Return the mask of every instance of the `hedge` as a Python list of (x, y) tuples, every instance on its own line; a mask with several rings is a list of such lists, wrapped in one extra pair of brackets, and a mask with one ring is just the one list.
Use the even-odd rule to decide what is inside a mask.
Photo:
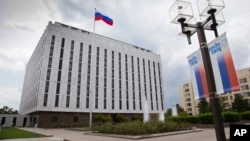
[(212, 113), (204, 113), (206, 114), (202, 114), (197, 117), (200, 119), (200, 123), (203, 124), (213, 124), (214, 122), (213, 123), (213, 118)]
[(91, 129), (94, 131), (96, 131), (102, 133), (114, 134), (133, 135), (141, 135), (158, 133), (169, 132), (183, 130), (191, 129), (191, 128), (190, 124), (185, 123), (181, 123), (181, 124), (174, 122), (170, 121), (163, 123), (165, 122), (157, 121), (142, 122), (138, 120), (136, 121), (134, 121), (126, 123), (110, 123), (110, 122), (102, 124), (103, 125), (95, 126)]
[[(190, 116), (186, 117), (176, 116), (167, 117), (166, 120), (166, 122), (171, 121), (178, 122), (176, 123), (181, 123), (185, 122), (190, 123), (211, 124), (213, 124), (213, 117), (212, 113), (204, 113), (206, 114), (202, 114), (195, 116)], [(244, 113), (233, 112), (227, 111), (229, 112), (223, 112), (222, 115), (222, 120), (225, 122), (237, 122), (241, 120), (250, 120), (250, 111), (242, 112)]]
[(250, 111), (246, 111), (244, 112), (243, 112), (240, 114), (241, 118), (241, 120), (250, 120)]
[(222, 114), (224, 118), (224, 122), (236, 122), (240, 121), (240, 114), (237, 112), (223, 112)]

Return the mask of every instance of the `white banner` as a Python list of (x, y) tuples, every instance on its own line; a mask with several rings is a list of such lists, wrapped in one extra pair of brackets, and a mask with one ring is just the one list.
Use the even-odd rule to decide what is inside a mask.
[[(208, 47), (212, 65), (215, 81), (216, 86), (217, 94), (225, 93), (233, 91), (239, 90), (239, 84), (234, 65), (233, 61), (228, 42), (226, 37), (226, 33), (223, 34), (208, 44)], [(204, 67), (202, 59), (200, 49), (189, 56), (188, 57), (189, 66), (190, 66), (192, 82), (194, 91), (195, 99), (199, 99), (201, 98), (208, 97), (209, 95), (208, 91), (207, 84)]]

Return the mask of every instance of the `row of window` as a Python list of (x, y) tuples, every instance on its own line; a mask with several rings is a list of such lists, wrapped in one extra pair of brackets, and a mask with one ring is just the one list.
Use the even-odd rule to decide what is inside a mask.
[[(140, 60), (137, 56), (137, 68), (138, 82), (135, 82), (135, 75), (136, 73), (134, 67), (135, 66), (134, 61), (135, 60), (133, 56), (131, 56), (131, 65), (128, 61), (128, 56), (129, 55), (125, 54), (125, 68), (126, 86), (125, 84), (126, 90), (126, 105), (127, 111), (129, 108), (129, 81), (128, 77), (129, 77), (128, 65), (130, 64), (132, 73), (131, 75), (132, 79), (132, 92), (133, 106), (132, 106), (135, 111), (136, 107), (136, 96), (135, 83), (138, 83), (139, 109), (142, 110), (142, 98), (141, 83)], [(156, 76), (156, 66), (154, 61), (153, 64), (153, 74), (151, 71), (150, 60), (148, 60), (149, 78), (150, 95), (151, 109), (154, 110), (153, 103), (153, 91), (152, 87), (153, 83), (155, 84), (155, 89), (156, 109), (159, 110), (158, 102), (159, 100), (158, 87), (160, 87), (161, 106), (163, 110), (162, 84), (161, 81), (160, 65), (158, 62), (158, 72), (159, 76)], [(46, 79), (44, 99), (43, 105), (47, 106), (49, 88), (50, 76), (51, 74), (52, 60), (54, 48), (55, 36), (53, 35), (51, 40), (51, 44), (50, 48), (47, 73)], [(90, 44), (88, 48), (87, 67), (87, 73), (86, 100), (85, 107), (89, 109), (90, 103), (90, 97), (91, 91), (90, 93), (91, 76), (92, 48)], [(62, 72), (62, 66), (65, 38), (62, 38), (61, 43), (60, 55), (58, 69), (55, 100), (55, 107), (58, 107), (59, 103), (60, 89), (60, 84)], [(80, 48), (78, 66), (77, 88), (76, 109), (80, 107), (81, 84), (82, 70), (83, 45), (83, 43), (80, 43)], [(98, 106), (99, 100), (99, 75), (100, 67), (99, 68), (100, 61), (100, 49), (101, 48), (97, 47), (96, 54), (96, 63), (95, 70), (96, 68), (95, 81), (95, 87), (96, 87), (94, 96), (95, 98), (95, 108), (98, 109), (99, 105)], [(71, 85), (72, 69), (74, 50), (74, 42), (72, 39), (71, 43), (70, 58), (69, 62), (67, 92), (66, 103), (65, 107), (69, 107), (70, 103), (70, 93)], [(112, 51), (111, 70), (111, 108), (115, 110), (115, 70), (115, 62), (114, 51)], [(107, 107), (107, 49), (104, 49), (104, 68), (103, 66), (104, 72), (104, 101), (103, 106), (105, 110)], [(119, 109), (122, 109), (122, 79), (121, 60), (122, 56), (119, 52), (119, 67), (119, 84), (118, 82), (119, 90)], [(146, 74), (145, 59), (143, 59), (143, 69), (145, 97), (147, 98), (147, 89)], [(159, 77), (159, 82), (157, 85), (157, 77)], [(151, 79), (154, 78), (154, 82)]]
[(96, 62), (96, 83), (95, 98), (95, 108), (98, 109), (98, 100), (99, 86), (99, 51), (100, 51), (99, 47), (97, 47)]
[(43, 106), (47, 106), (48, 97), (49, 87), (49, 82), (51, 74), (52, 60), (53, 53), (54, 49), (55, 37), (55, 35), (53, 35), (51, 41), (50, 49), (49, 56), (50, 54), (48, 64), (48, 68), (46, 76), (45, 91), (43, 102)]

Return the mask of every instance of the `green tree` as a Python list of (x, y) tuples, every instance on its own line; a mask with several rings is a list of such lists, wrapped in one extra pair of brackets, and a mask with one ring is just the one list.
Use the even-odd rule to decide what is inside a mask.
[(247, 99), (244, 99), (242, 95), (236, 95), (234, 101), (232, 103), (232, 110), (238, 112), (243, 112), (249, 110), (250, 110), (250, 106)]
[[(186, 111), (184, 111), (184, 109), (178, 104), (176, 104), (176, 106), (177, 112), (179, 116), (187, 116), (188, 115)], [(172, 108), (168, 108), (165, 114), (165, 116), (172, 116)]]
[(170, 108), (168, 108), (166, 114), (165, 112), (165, 116), (171, 116), (172, 114), (172, 109)]
[(11, 108), (7, 106), (3, 106), (3, 108), (0, 108), (0, 114), (18, 114), (18, 111), (13, 109), (14, 108)]
[(198, 104), (197, 106), (199, 109), (199, 114), (207, 113), (211, 112), (211, 106), (210, 105), (205, 98), (202, 98)]
[(178, 114), (185, 111), (184, 110), (184, 109), (178, 104), (176, 104), (177, 112)]

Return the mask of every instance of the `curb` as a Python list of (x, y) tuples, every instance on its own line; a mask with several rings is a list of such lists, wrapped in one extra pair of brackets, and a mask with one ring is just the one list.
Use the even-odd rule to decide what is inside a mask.
[(104, 136), (109, 137), (122, 138), (127, 139), (131, 139), (136, 140), (148, 138), (160, 137), (165, 136), (175, 135), (188, 133), (197, 132), (204, 131), (201, 129), (193, 129), (191, 130), (186, 130), (173, 132), (161, 133), (156, 134), (140, 135), (136, 136), (128, 135), (122, 135), (112, 134), (108, 134), (98, 133), (90, 131), (89, 132), (85, 132), (82, 134), (89, 135)]

